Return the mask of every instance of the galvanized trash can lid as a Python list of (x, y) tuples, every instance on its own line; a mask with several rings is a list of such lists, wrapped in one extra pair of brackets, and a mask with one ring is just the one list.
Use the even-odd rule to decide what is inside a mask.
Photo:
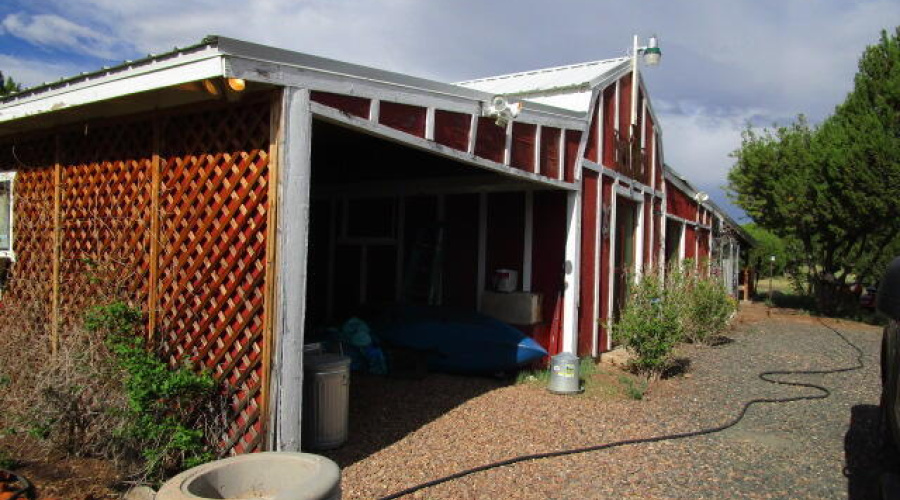
[(326, 371), (335, 370), (347, 367), (351, 364), (351, 358), (337, 353), (318, 353), (316, 354), (307, 354), (304, 358), (304, 369), (312, 371)]

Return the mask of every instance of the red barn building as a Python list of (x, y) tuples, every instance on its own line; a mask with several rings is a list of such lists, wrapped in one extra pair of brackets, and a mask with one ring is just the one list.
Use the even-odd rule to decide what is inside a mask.
[[(174, 363), (187, 357), (209, 367), (229, 389), (234, 416), (225, 443), (235, 454), (264, 449), (299, 450), (304, 332), (363, 310), (407, 298), (416, 275), (410, 266), (421, 242), (439, 231), (442, 259), (424, 301), (489, 313), (521, 327), (551, 351), (596, 356), (612, 347), (608, 327), (624, 298), (625, 284), (642, 269), (675, 258), (704, 257), (716, 252), (714, 233), (729, 219), (712, 204), (699, 202), (691, 187), (664, 168), (661, 129), (647, 89), (631, 58), (612, 59), (450, 84), (214, 36), (194, 46), (30, 89), (0, 100), (0, 168), (13, 193), (8, 245), (0, 254), (12, 261), (5, 300), (29, 306), (47, 325), (35, 339), (53, 349), (65, 342), (64, 329), (104, 287), (117, 290), (147, 313), (146, 333)], [(519, 274), (516, 292), (500, 297), (492, 290), (492, 275), (500, 268)], [(525, 303), (528, 314), (511, 317)]]

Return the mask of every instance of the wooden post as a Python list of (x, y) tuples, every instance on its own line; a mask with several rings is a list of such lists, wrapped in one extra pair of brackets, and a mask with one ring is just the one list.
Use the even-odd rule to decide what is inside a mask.
[(61, 238), (61, 194), (62, 170), (60, 158), (61, 154), (61, 142), (58, 133), (55, 138), (54, 179), (53, 224), (52, 242), (53, 246), (52, 259), (52, 274), (51, 281), (52, 285), (51, 298), (51, 324), (50, 341), (51, 354), (55, 356), (58, 352), (60, 343), (60, 290)]
[(283, 93), (277, 90), (272, 97), (270, 116), (270, 140), (268, 162), (267, 216), (266, 237), (266, 261), (264, 299), (264, 324), (263, 335), (260, 421), (262, 422), (262, 432), (266, 437), (265, 449), (272, 449), (274, 444), (268, 431), (271, 405), (271, 374), (274, 337), (273, 333), (276, 295), (275, 287), (277, 260), (278, 195), (279, 145), (281, 138), (281, 117)]
[(148, 326), (147, 339), (150, 344), (154, 342), (158, 324), (158, 311), (159, 301), (158, 297), (159, 279), (160, 223), (160, 205), (161, 169), (160, 148), (161, 140), (160, 121), (158, 115), (154, 115), (152, 125), (151, 188), (150, 231), (150, 263), (148, 285)]
[(311, 169), (312, 119), (309, 90), (289, 87), (284, 92), (279, 149), (278, 204), (283, 212), (279, 214), (276, 236), (277, 268), (275, 279), (275, 316), (273, 334), (276, 343), (272, 369), (271, 391), (275, 396), (271, 410), (274, 423), (272, 430), (276, 451), (300, 451), (303, 371), (303, 346), (307, 283), (306, 276), (308, 249), (309, 209)]

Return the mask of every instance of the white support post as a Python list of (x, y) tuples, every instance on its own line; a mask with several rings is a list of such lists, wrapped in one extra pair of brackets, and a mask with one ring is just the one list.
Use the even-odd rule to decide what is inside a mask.
[(594, 310), (592, 320), (592, 356), (597, 357), (600, 349), (599, 342), (600, 295), (599, 296), (601, 279), (600, 264), (602, 237), (602, 230), (603, 220), (602, 216), (603, 186), (603, 176), (602, 173), (598, 175), (598, 181), (596, 199), (596, 207), (597, 213), (595, 218), (596, 222), (594, 249), (594, 283), (593, 296)]
[(277, 239), (278, 270), (275, 283), (276, 297), (274, 325), (275, 353), (272, 374), (272, 412), (275, 449), (279, 451), (301, 451), (301, 420), (302, 410), (304, 324), (306, 304), (310, 185), (311, 173), (312, 120), (309, 90), (287, 87), (284, 91), (282, 119), (283, 141), (279, 148), (281, 152), (280, 173), (277, 180), (281, 215), (275, 235)]
[(430, 140), (434, 140), (435, 120), (435, 108), (429, 107), (426, 112), (426, 120), (425, 139)]
[(380, 100), (376, 99), (371, 99), (370, 109), (369, 120), (374, 123), (378, 123), (380, 118)]
[(536, 125), (534, 148), (534, 156), (532, 172), (540, 174), (541, 145), (542, 125)]
[(503, 164), (510, 167), (511, 161), (512, 137), (513, 121), (509, 121), (506, 125), (505, 130), (505, 141), (503, 157)]
[(558, 157), (558, 165), (557, 180), (564, 180), (564, 175), (566, 155), (566, 129), (560, 129), (559, 152)]
[(533, 235), (533, 210), (534, 192), (530, 190), (525, 191), (524, 216), (524, 240), (523, 257), (522, 292), (531, 292), (532, 283)]
[(478, 215), (479, 219), (478, 236), (478, 251), (477, 274), (476, 297), (477, 302), (476, 307), (480, 312), (482, 305), (482, 300), (485, 289), (486, 271), (487, 232), (487, 213), (488, 209), (487, 198), (487, 193), (479, 193), (479, 210)]
[(686, 224), (682, 220), (681, 225), (681, 234), (679, 244), (679, 264), (684, 261), (686, 254)]
[(478, 129), (479, 117), (477, 113), (473, 113), (471, 117), (469, 135), (467, 151), (468, 154), (474, 154), (476, 146)]
[[(619, 184), (617, 179), (611, 187), (610, 214), (610, 221), (609, 236), (610, 240), (609, 249), (609, 281), (607, 285), (607, 302), (609, 315), (607, 319), (607, 329), (611, 330), (614, 312), (614, 297), (616, 277), (615, 260), (616, 248), (617, 244), (616, 242), (617, 198), (618, 196), (616, 188)], [(612, 348), (611, 336), (607, 335), (607, 350)]]
[(577, 342), (578, 304), (580, 273), (580, 264), (579, 260), (581, 228), (580, 205), (580, 190), (567, 193), (567, 231), (565, 252), (564, 297), (563, 305), (564, 309), (562, 344), (562, 351), (577, 355)]
[[(603, 140), (604, 136), (605, 109), (604, 105), (605, 87), (599, 91), (597, 102), (597, 111), (594, 113), (598, 120), (597, 135), (597, 164), (604, 167), (604, 161), (603, 163), (605, 145)], [(600, 181), (602, 181), (602, 174), (600, 177)]]

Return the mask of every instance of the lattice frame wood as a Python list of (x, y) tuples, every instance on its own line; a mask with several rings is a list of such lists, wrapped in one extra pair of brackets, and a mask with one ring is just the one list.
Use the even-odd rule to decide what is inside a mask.
[[(274, 95), (248, 96), (243, 102), (190, 108), (69, 130), (57, 130), (43, 136), (0, 141), (0, 170), (16, 170), (14, 233), (18, 261), (13, 265), (4, 307), (29, 307), (34, 313), (35, 341), (45, 341), (56, 330), (77, 322), (86, 306), (114, 297), (126, 299), (156, 317), (157, 330), (151, 333), (160, 351), (173, 365), (190, 360), (210, 370), (225, 385), (231, 411), (222, 451), (238, 453), (262, 450), (264, 444), (264, 402), (268, 386), (263, 355), (270, 353), (267, 313), (272, 275), (267, 256), (270, 195), (270, 116)], [(58, 312), (59, 324), (53, 324), (54, 306)]]

